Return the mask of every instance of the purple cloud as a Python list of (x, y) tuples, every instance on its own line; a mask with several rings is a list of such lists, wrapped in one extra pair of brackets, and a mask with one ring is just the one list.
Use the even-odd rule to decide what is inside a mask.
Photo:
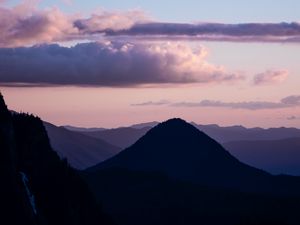
[(298, 95), (291, 95), (293, 96), (289, 96), (282, 99), (281, 102), (287, 105), (300, 105), (300, 96)]
[(260, 74), (255, 75), (254, 80), (253, 79), (255, 85), (261, 85), (276, 84), (280, 83), (286, 80), (288, 76), (288, 71), (286, 70), (268, 70), (262, 73), (258, 73)]
[(241, 75), (228, 72), (222, 67), (211, 64), (206, 61), (206, 49), (202, 48), (194, 49), (189, 46), (178, 43), (174, 43), (160, 44), (156, 43), (148, 44), (139, 43), (135, 44), (123, 42), (104, 42), (100, 43), (92, 43), (78, 44), (73, 47), (64, 47), (57, 45), (42, 45), (30, 47), (14, 48), (4, 48), (0, 49), (0, 85), (16, 86), (20, 85), (27, 86), (75, 85), (80, 86), (90, 85), (91, 86), (136, 86), (148, 84), (162, 84), (210, 83), (231, 82), (243, 79)]

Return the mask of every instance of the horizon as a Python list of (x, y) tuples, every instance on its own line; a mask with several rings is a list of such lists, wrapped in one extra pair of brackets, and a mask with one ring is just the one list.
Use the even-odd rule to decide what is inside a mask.
[(87, 127), (100, 126), (112, 128), (148, 121), (163, 121), (169, 118), (178, 117), (201, 124), (217, 124), (221, 126), (241, 125), (248, 128), (255, 127), (269, 128), (274, 127), (293, 127), (300, 128), (300, 69), (298, 55), (300, 48), (300, 19), (296, 9), (300, 7), (300, 2), (295, 0), (276, 2), (268, 0), (243, 3), (232, 0), (228, 2), (188, 0), (184, 2), (176, 1), (169, 2), (127, 0), (121, 3), (116, 1), (90, 1), (84, 4), (77, 0), (65, 1), (61, 0), (29, 1), (10, 0), (0, 2), (0, 87), (9, 108), (16, 111), (30, 112), (56, 125), (69, 124), (73, 126)]

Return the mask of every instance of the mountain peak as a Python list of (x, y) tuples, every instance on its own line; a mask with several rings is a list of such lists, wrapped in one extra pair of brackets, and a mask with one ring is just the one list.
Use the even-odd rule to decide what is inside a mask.
[(127, 169), (135, 171), (146, 171), (161, 172), (173, 178), (200, 183), (207, 185), (220, 185), (226, 187), (238, 187), (243, 184), (248, 188), (251, 184), (256, 182), (256, 177), (266, 176), (268, 174), (261, 171), (243, 164), (236, 159), (225, 150), (221, 145), (204, 133), (200, 131), (194, 126), (179, 118), (174, 118), (159, 124), (148, 132), (134, 144), (117, 155), (98, 165), (89, 169), (90, 172), (101, 169), (116, 168)]
[(160, 126), (160, 125), (167, 126), (181, 126), (179, 127), (186, 126), (191, 126), (191, 124), (190, 124), (184, 120), (180, 118), (172, 118), (159, 124), (157, 125)]
[(195, 127), (189, 123), (184, 120), (180, 118), (173, 118), (161, 123), (160, 123), (148, 132), (151, 133), (159, 132), (166, 133), (163, 135), (180, 135), (183, 137), (187, 134), (196, 133), (196, 131), (199, 135), (199, 132), (202, 133)]

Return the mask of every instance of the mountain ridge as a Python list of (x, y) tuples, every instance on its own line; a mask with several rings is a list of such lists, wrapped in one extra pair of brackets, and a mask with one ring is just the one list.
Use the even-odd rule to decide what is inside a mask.
[(74, 167), (78, 169), (84, 169), (94, 165), (107, 159), (119, 152), (121, 149), (99, 138), (94, 138), (90, 136), (82, 134), (81, 132), (77, 132), (69, 130), (63, 127), (58, 127), (48, 122), (44, 122), (45, 127), (47, 131), (51, 144), (54, 150), (58, 153), (61, 158), (67, 158), (68, 162)]

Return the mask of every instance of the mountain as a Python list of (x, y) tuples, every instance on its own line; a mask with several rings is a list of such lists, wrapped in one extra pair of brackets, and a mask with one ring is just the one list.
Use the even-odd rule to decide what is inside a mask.
[(197, 128), (216, 140), (221, 143), (244, 140), (276, 140), (294, 137), (300, 137), (300, 129), (280, 127), (281, 128), (270, 128), (266, 129), (260, 128), (246, 128), (242, 126), (237, 126), (221, 127), (217, 125), (200, 125), (194, 123), (193, 125), (197, 127)]
[(300, 178), (287, 176), (273, 176), (261, 170), (245, 165), (236, 159), (219, 144), (211, 138), (193, 126), (180, 119), (172, 119), (158, 125), (150, 130), (134, 144), (113, 157), (99, 164), (84, 171), (83, 175), (96, 197), (102, 202), (103, 210), (113, 217), (118, 225), (169, 225), (196, 225), (200, 224), (217, 225), (298, 225), (300, 217), (298, 211), (300, 200)]
[(152, 128), (150, 127), (137, 128), (129, 127), (120, 127), (122, 128), (106, 129), (108, 130), (89, 132), (82, 132), (82, 134), (95, 138), (98, 138), (107, 142), (122, 149), (123, 149), (133, 144), (140, 138), (149, 130)]
[[(254, 168), (242, 163), (235, 158), (218, 143), (214, 140), (193, 126), (180, 119), (171, 119), (154, 127), (144, 136), (133, 145), (111, 158), (87, 170), (91, 172), (103, 169), (112, 168), (116, 168), (127, 169), (132, 171), (161, 172), (174, 179), (192, 182), (213, 187), (229, 188), (241, 191), (260, 192), (272, 192), (278, 194), (300, 193), (296, 187), (300, 187), (300, 179), (286, 178), (279, 177), (275, 179), (275, 177), (261, 170)], [(281, 183), (281, 179), (287, 180), (292, 184), (286, 185), (289, 187), (282, 187), (286, 184)]]
[(229, 142), (222, 144), (229, 152), (243, 162), (248, 164), (265, 170), (271, 172), (275, 174), (281, 174), (300, 175), (300, 140), (299, 136), (294, 138), (290, 138), (278, 140), (265, 140), (243, 141), (237, 141)]
[[(298, 156), (297, 146), (295, 146), (295, 142), (282, 141), (282, 139), (287, 139), (296, 137), (300, 137), (300, 130), (295, 128), (271, 128), (267, 129), (259, 128), (246, 128), (242, 126), (236, 126), (222, 127), (214, 124), (206, 125), (200, 125), (192, 122), (191, 124), (211, 137), (220, 143), (225, 143), (228, 151), (241, 161), (252, 166), (263, 169), (271, 173), (280, 174), (299, 175), (300, 158)], [(133, 125), (131, 127), (110, 129), (94, 132), (82, 132), (82, 134), (97, 138), (103, 139), (107, 142), (124, 149), (132, 145), (149, 130), (159, 122), (150, 122)], [(274, 144), (280, 142), (280, 150), (272, 151), (272, 157), (268, 156), (267, 152), (270, 152), (266, 149), (271, 149), (274, 140)], [(286, 149), (292, 149), (289, 154), (284, 154)], [(249, 146), (252, 146), (253, 151), (251, 154)], [(289, 160), (281, 161), (286, 158), (290, 158), (290, 163)], [(230, 144), (228, 142), (237, 142)], [(260, 143), (264, 146), (259, 146)], [(270, 143), (265, 145), (264, 143)]]
[(100, 131), (105, 130), (105, 128), (95, 128), (97, 127), (89, 128), (79, 127), (67, 125), (63, 125), (65, 126), (61, 126), (61, 127), (71, 131), (83, 132), (87, 132)]
[(52, 148), (58, 153), (61, 158), (66, 158), (70, 164), (74, 167), (78, 169), (84, 169), (94, 165), (105, 160), (118, 153), (121, 149), (110, 144), (98, 138), (98, 139), (88, 136), (82, 134), (77, 132), (71, 131), (62, 127), (58, 127), (54, 125), (44, 121), (44, 125), (47, 131), (50, 141)]
[(0, 205), (0, 224), (53, 225), (59, 224), (70, 225), (78, 225), (85, 224), (90, 225), (111, 224), (110, 220), (103, 214), (86, 184), (82, 179), (76, 170), (72, 169), (67, 163), (59, 158), (55, 151), (51, 148), (47, 134), (42, 121), (38, 118), (32, 115), (24, 114), (11, 114), (8, 110), (3, 99), (2, 95), (0, 95), (0, 166), (1, 164), (0, 177), (1, 182), (0, 189), (0, 194), (1, 198)]

